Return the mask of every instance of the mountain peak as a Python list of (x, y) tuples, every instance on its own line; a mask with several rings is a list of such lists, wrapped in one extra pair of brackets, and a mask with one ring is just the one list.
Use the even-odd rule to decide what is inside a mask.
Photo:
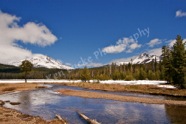
[(130, 61), (128, 58), (126, 61), (124, 59), (120, 59), (123, 61), (116, 61), (115, 63), (118, 65), (126, 64), (130, 63), (135, 64), (142, 64), (149, 63), (156, 60), (158, 63), (160, 61), (160, 57), (155, 55), (152, 55), (147, 53), (143, 53), (138, 56), (136, 56), (136, 57), (132, 59), (131, 57)]
[(145, 58), (150, 56), (150, 55), (146, 53), (143, 53), (139, 55), (138, 58), (141, 59), (145, 57)]
[[(31, 62), (34, 66), (35, 67), (40, 67), (51, 68), (64, 69), (68, 70), (70, 69), (74, 69), (71, 67), (63, 64), (59, 61), (55, 60), (52, 58), (42, 54), (35, 54), (30, 57), (24, 58), (27, 60)], [(18, 60), (20, 61), (15, 61), (8, 63), (11, 65), (17, 66), (21, 65), (22, 61), (25, 61), (23, 60)]]

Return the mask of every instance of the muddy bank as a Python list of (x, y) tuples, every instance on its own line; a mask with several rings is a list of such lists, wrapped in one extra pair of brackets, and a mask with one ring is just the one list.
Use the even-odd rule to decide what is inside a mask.
[(128, 102), (136, 102), (140, 103), (155, 104), (159, 104), (176, 105), (186, 105), (186, 101), (182, 101), (168, 100), (157, 99), (147, 98), (136, 97), (126, 96), (117, 95), (105, 93), (92, 92), (88, 91), (76, 90), (63, 89), (61, 90), (56, 91), (64, 95), (76, 96), (78, 97), (89, 98), (102, 99), (106, 99), (119, 101)]

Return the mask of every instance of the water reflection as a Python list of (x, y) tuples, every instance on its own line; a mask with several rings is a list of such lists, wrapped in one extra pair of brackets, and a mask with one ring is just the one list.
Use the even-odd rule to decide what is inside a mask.
[(0, 95), (0, 100), (5, 100), (18, 101), (22, 103), (17, 106), (13, 106), (7, 103), (5, 106), (9, 108), (13, 108), (27, 114), (39, 116), (47, 120), (52, 120), (55, 116), (55, 114), (59, 114), (70, 122), (70, 124), (84, 124), (85, 122), (80, 119), (76, 112), (79, 111), (85, 114), (91, 118), (95, 119), (104, 124), (132, 124), (147, 123), (156, 124), (165, 123), (163, 124), (170, 123), (186, 123), (186, 107), (181, 106), (177, 106), (157, 105), (152, 104), (128, 103), (110, 100), (98, 99), (89, 99), (77, 97), (67, 96), (57, 94), (52, 91), (62, 87), (57, 86), (52, 88), (46, 89), (41, 89), (37, 90), (20, 92), (11, 94), (6, 94)]
[(123, 103), (119, 103), (116, 105), (106, 105), (105, 108), (106, 114), (108, 114), (108, 116), (114, 117), (116, 119), (114, 123), (117, 124), (121, 124), (125, 123), (130, 124), (149, 123), (159, 123), (157, 124), (164, 123), (169, 123), (169, 120), (167, 120), (165, 111), (164, 110), (164, 105), (155, 105), (132, 103), (127, 103), (121, 104)]
[(182, 106), (167, 105), (165, 105), (165, 107), (166, 113), (171, 123), (176, 124), (186, 124), (186, 107)]
[(30, 112), (31, 104), (32, 102), (30, 98), (30, 92), (26, 92), (19, 95), (19, 102), (21, 102), (21, 104), (19, 106), (21, 111), (25, 111), (25, 110), (29, 112)]

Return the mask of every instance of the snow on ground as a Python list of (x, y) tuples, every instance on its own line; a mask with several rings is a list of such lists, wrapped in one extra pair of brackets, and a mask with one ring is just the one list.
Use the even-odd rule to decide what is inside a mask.
[(108, 80), (104, 81), (100, 81), (100, 83), (105, 84), (114, 84), (129, 85), (155, 85), (168, 83), (165, 81), (151, 80), (135, 80), (131, 81), (117, 80)]
[(172, 85), (157, 85), (157, 87), (170, 89), (175, 89), (176, 87)]
[[(114, 84), (129, 85), (155, 85), (163, 84), (167, 83), (166, 81), (150, 80), (135, 80), (131, 81), (117, 80), (105, 80), (103, 81), (99, 81), (99, 83), (104, 84)], [(83, 81), (80, 80), (62, 80), (46, 79), (28, 79), (27, 82), (30, 83), (79, 83)], [(0, 80), (0, 83), (24, 83), (24, 80), (22, 79), (12, 79), (8, 80)], [(90, 80), (91, 83), (98, 82), (98, 80)]]
[[(93, 83), (94, 83), (98, 82), (102, 84), (112, 84), (129, 85), (157, 85), (157, 87), (164, 88), (172, 89), (177, 88), (172, 85), (168, 85), (165, 83), (167, 83), (166, 81), (152, 80), (135, 80), (131, 81), (117, 80), (105, 80), (101, 81), (95, 80), (91, 80), (88, 82)], [(30, 83), (79, 83), (83, 81), (80, 80), (63, 80), (47, 79), (28, 79), (27, 82)], [(5, 80), (0, 80), (0, 83), (25, 83), (25, 80), (23, 79), (3, 79)]]
[[(80, 80), (61, 80), (47, 79), (29, 79), (28, 78), (27, 83), (79, 83), (83, 81)], [(23, 79), (12, 79), (8, 80), (0, 80), (0, 83), (25, 83), (25, 80)]]

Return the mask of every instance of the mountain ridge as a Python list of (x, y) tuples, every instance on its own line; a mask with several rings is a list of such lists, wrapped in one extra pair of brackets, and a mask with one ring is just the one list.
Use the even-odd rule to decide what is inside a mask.
[(41, 54), (35, 54), (30, 57), (28, 57), (23, 60), (16, 61), (12, 61), (7, 64), (12, 65), (13, 65), (17, 67), (21, 65), (22, 61), (27, 60), (31, 62), (34, 66), (34, 67), (38, 68), (39, 67), (43, 67), (51, 69), (53, 68), (60, 69), (64, 69), (69, 70), (74, 68), (71, 67), (66, 65), (61, 63), (61, 62), (54, 59), (45, 55)]
[(125, 59), (127, 60), (124, 59), (116, 60), (113, 62), (111, 63), (115, 63), (117, 65), (130, 64), (128, 63), (135, 64), (146, 64), (154, 61), (159, 62), (160, 62), (161, 58), (161, 56), (154, 55), (144, 52), (146, 53), (143, 53), (139, 55), (134, 57), (135, 58)]
[[(55, 68), (58, 69), (64, 69), (66, 70), (75, 69), (62, 63), (61, 62), (54, 59), (45, 55), (41, 54), (35, 54), (30, 57), (28, 57), (25, 59), (24, 60), (27, 60), (31, 62), (36, 68), (43, 67), (51, 69)], [(156, 58), (156, 62), (159, 62), (161, 60), (161, 56), (155, 55), (148, 53), (145, 52), (140, 54), (139, 55), (132, 58), (125, 59), (121, 59), (113, 61), (114, 62), (108, 63), (110, 64), (114, 63), (119, 66), (120, 65), (132, 63), (130, 64), (145, 64), (155, 61)], [(8, 65), (12, 65), (17, 67), (20, 66), (23, 60), (19, 60), (20, 61), (13, 61), (8, 63)]]

